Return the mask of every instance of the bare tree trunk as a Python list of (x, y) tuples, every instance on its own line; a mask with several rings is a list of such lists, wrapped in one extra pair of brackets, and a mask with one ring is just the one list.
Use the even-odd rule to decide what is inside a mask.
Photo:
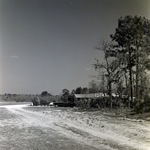
[[(129, 73), (130, 87), (130, 93), (131, 103), (133, 100), (133, 87), (132, 82), (133, 84), (132, 77), (132, 72), (131, 59), (131, 52), (129, 48)], [(130, 110), (130, 98), (129, 100), (129, 103), (128, 106)]]
[(110, 100), (110, 109), (112, 109), (112, 80), (111, 82), (109, 78), (108, 85), (108, 93)]
[(137, 51), (136, 54), (136, 100), (139, 105), (139, 51), (138, 53), (139, 48), (137, 48), (136, 51)]
[(102, 79), (102, 84), (103, 88), (102, 91), (103, 89), (104, 101), (104, 109), (106, 112), (106, 101), (105, 88), (105, 77), (103, 72)]

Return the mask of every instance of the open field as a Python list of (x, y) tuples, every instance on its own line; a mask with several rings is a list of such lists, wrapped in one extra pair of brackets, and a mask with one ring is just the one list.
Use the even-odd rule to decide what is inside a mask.
[(150, 150), (150, 123), (143, 120), (139, 120), (129, 119), (118, 117), (113, 117), (106, 113), (105, 114), (99, 111), (92, 111), (88, 112), (82, 111), (76, 111), (72, 108), (63, 108), (43, 107), (39, 106), (37, 107), (27, 106), (23, 107), (23, 105), (19, 106), (12, 105), (10, 106), (0, 107), (0, 149), (3, 150), (48, 150), (46, 149), (55, 150)]

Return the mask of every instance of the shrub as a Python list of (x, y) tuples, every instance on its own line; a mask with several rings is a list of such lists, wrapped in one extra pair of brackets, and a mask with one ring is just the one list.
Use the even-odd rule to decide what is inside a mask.
[(145, 101), (141, 102), (136, 106), (135, 106), (134, 110), (137, 114), (142, 113), (149, 113), (150, 111), (150, 98), (147, 98)]
[(33, 106), (38, 106), (39, 104), (39, 102), (37, 98), (35, 98), (31, 101), (33, 102)]

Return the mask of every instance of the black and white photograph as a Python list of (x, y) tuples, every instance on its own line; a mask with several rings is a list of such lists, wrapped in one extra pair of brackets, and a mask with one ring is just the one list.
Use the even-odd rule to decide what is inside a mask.
[(150, 0), (0, 0), (0, 150), (150, 150)]

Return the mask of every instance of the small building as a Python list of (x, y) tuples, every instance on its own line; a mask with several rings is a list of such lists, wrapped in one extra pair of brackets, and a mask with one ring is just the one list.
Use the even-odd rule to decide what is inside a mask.
[[(87, 99), (95, 99), (100, 97), (104, 97), (104, 94), (102, 93), (93, 93), (89, 94), (75, 94), (75, 96), (76, 100)], [(106, 93), (105, 96), (107, 96)]]

